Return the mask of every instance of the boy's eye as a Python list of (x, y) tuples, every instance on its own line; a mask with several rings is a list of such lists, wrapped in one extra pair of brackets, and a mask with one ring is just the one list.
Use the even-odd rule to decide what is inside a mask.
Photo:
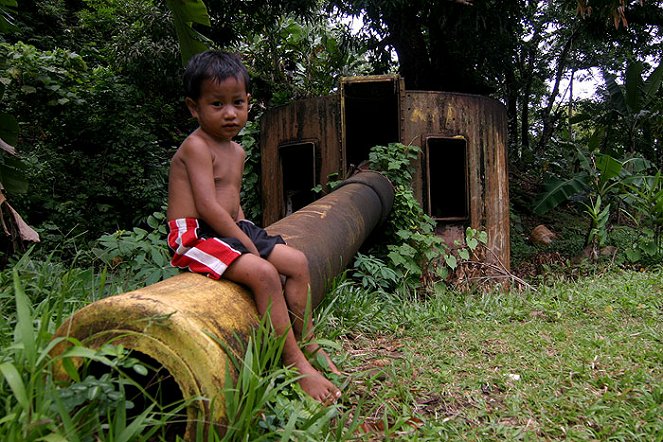
[(219, 101), (215, 101), (211, 103), (213, 104), (212, 105), (216, 107), (222, 106), (222, 103)]
[(235, 105), (238, 106), (242, 105), (244, 104), (244, 100), (242, 99), (237, 99), (239, 100), (235, 100)]

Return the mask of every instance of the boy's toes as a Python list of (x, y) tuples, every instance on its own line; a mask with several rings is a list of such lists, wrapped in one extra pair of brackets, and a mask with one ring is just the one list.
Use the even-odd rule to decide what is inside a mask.
[(332, 405), (334, 404), (340, 399), (341, 395), (341, 391), (336, 389), (332, 389), (334, 390), (328, 392), (325, 396), (321, 402), (325, 405)]

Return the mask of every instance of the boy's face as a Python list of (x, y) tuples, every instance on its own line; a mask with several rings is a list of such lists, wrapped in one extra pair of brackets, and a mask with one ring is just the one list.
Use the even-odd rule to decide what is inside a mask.
[(197, 119), (201, 129), (219, 142), (229, 141), (239, 133), (246, 123), (248, 116), (248, 106), (250, 95), (246, 93), (244, 82), (233, 77), (230, 77), (220, 82), (207, 79), (202, 83), (200, 96), (196, 101), (187, 96), (186, 103), (193, 117)]

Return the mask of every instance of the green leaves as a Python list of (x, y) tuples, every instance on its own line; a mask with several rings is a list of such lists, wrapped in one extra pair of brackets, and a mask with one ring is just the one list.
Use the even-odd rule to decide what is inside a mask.
[(8, 113), (0, 113), (0, 182), (4, 188), (11, 193), (26, 193), (28, 184), (25, 175), (26, 166), (16, 155), (16, 151), (14, 147), (18, 140), (19, 127), (18, 122), (14, 116)]
[(170, 252), (165, 241), (166, 233), (165, 213), (156, 212), (148, 217), (147, 223), (153, 230), (149, 231), (135, 226), (131, 231), (118, 231), (114, 233), (101, 236), (98, 241), (98, 247), (93, 247), (92, 252), (110, 268), (115, 269), (117, 276), (125, 279), (133, 285), (149, 285), (177, 274), (178, 270), (170, 265)]
[(209, 27), (211, 25), (207, 9), (202, 0), (166, 0), (166, 4), (173, 14), (176, 30), (180, 45), (180, 49), (183, 65), (186, 65), (189, 59), (194, 55), (210, 48), (211, 41), (193, 28), (194, 23)]
[(19, 405), (25, 410), (30, 409), (30, 403), (22, 377), (19, 373), (15, 365), (9, 362), (0, 364), (0, 373), (3, 375), (4, 379), (10, 387)]
[(588, 175), (585, 173), (580, 173), (566, 180), (555, 178), (550, 178), (545, 185), (545, 191), (534, 201), (533, 211), (539, 215), (543, 215), (560, 204), (569, 200), (574, 196), (588, 190)]
[[(224, 389), (225, 406), (228, 423), (221, 441), (296, 440), (320, 440), (328, 429), (332, 419), (338, 415), (337, 407), (322, 407), (303, 392), (297, 383), (301, 376), (295, 370), (281, 365), (281, 358), (286, 335), (277, 336), (270, 322), (269, 315), (265, 315), (258, 326), (253, 329), (243, 357), (238, 356), (223, 341), (212, 336), (224, 349), (229, 358)], [(233, 377), (233, 367), (238, 377)]]
[[(8, 113), (0, 113), (0, 143), (4, 142), (5, 143), (12, 146), (16, 144), (18, 140), (19, 131), (19, 127), (18, 122), (14, 116)], [(5, 144), (0, 144), (0, 148), (1, 148), (7, 152), (12, 153), (13, 149), (8, 149)]]
[(0, 0), (0, 33), (7, 33), (12, 31), (16, 29), (14, 23), (12, 15), (14, 11), (17, 6), (17, 0)]

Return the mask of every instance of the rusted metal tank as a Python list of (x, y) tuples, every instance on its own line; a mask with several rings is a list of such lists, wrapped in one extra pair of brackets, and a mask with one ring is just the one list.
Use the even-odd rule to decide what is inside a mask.
[(485, 257), (486, 261), (498, 261), (508, 269), (510, 264), (508, 177), (507, 160), (507, 127), (506, 108), (496, 100), (483, 96), (432, 91), (412, 91), (404, 89), (402, 78), (394, 75), (343, 78), (338, 93), (327, 97), (301, 100), (266, 112), (262, 123), (261, 146), (263, 203), (263, 224), (272, 224), (316, 198), (309, 190), (319, 184), (326, 185), (329, 175), (343, 179), (367, 158), (371, 147), (396, 142), (421, 147), (421, 154), (415, 166), (413, 190), (424, 211), (436, 220), (438, 234), (451, 243), (457, 239), (463, 240), (466, 227), (487, 230), (489, 252)]
[[(123, 346), (133, 351), (133, 355), (157, 369), (152, 380), (136, 379), (142, 384), (159, 386), (170, 400), (203, 398), (194, 401), (188, 409), (185, 428), (173, 429), (184, 434), (186, 440), (194, 440), (197, 421), (222, 423), (225, 415), (223, 392), (227, 369), (236, 377), (225, 350), (241, 357), (251, 329), (256, 323), (258, 315), (252, 296), (244, 287), (225, 280), (215, 281), (198, 274), (183, 273), (166, 280), (135, 291), (114, 296), (95, 302), (78, 311), (62, 324), (54, 336), (75, 338), (88, 347), (97, 348), (108, 342)], [(367, 171), (358, 174), (345, 181), (338, 189), (268, 228), (269, 232), (282, 235), (290, 245), (303, 251), (308, 258), (311, 275), (312, 299), (315, 307), (322, 300), (326, 284), (341, 272), (371, 233), (389, 214), (393, 201), (393, 189), (390, 182), (379, 173)], [(71, 345), (64, 340), (53, 349), (52, 356), (61, 356)], [(56, 376), (67, 378), (62, 369)]]
[(484, 258), (489, 262), (500, 261), (508, 270), (510, 262), (508, 171), (506, 150), (507, 144), (507, 119), (504, 106), (497, 101), (483, 96), (440, 92), (406, 91), (403, 100), (403, 122), (402, 137), (421, 147), (421, 166), (415, 169), (414, 182), (420, 184), (414, 188), (415, 194), (428, 214), (437, 221), (438, 233), (452, 241), (463, 238), (465, 227), (485, 230), (488, 235), (488, 248), (493, 252)]

